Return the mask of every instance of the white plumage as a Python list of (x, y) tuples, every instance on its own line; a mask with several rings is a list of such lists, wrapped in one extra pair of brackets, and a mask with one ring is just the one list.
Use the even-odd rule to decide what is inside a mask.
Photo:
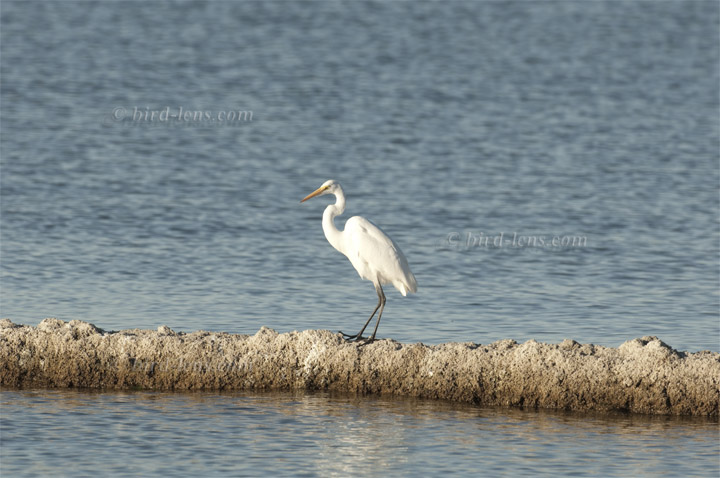
[(343, 190), (336, 180), (328, 180), (319, 188), (304, 198), (302, 202), (319, 195), (332, 194), (336, 196), (336, 202), (327, 206), (323, 214), (322, 225), (326, 238), (334, 248), (344, 254), (356, 269), (361, 278), (372, 281), (378, 294), (379, 301), (375, 309), (359, 333), (355, 335), (342, 334), (348, 338), (362, 340), (362, 334), (376, 312), (380, 309), (373, 334), (368, 340), (373, 341), (375, 337), (386, 299), (382, 288), (383, 284), (393, 284), (403, 296), (417, 291), (417, 283), (404, 255), (396, 243), (377, 226), (365, 218), (356, 215), (347, 220), (344, 230), (338, 230), (334, 223), (334, 218), (345, 211), (345, 198)]

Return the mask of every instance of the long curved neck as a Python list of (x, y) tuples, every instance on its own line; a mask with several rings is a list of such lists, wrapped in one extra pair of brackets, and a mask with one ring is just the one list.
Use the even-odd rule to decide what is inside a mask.
[(341, 188), (335, 195), (336, 197), (336, 202), (327, 206), (323, 214), (322, 225), (324, 233), (329, 243), (338, 251), (343, 252), (342, 239), (343, 239), (342, 232), (334, 225), (334, 218), (344, 212), (345, 208), (345, 197)]

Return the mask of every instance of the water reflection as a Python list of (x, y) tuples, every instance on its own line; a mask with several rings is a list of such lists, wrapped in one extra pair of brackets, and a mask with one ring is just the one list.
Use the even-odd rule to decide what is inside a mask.
[(171, 476), (229, 470), (236, 474), (289, 474), (301, 470), (311, 476), (369, 476), (436, 473), (449, 469), (470, 474), (480, 469), (496, 474), (523, 473), (563, 475), (646, 476), (661, 474), (707, 474), (718, 469), (717, 421), (699, 418), (657, 417), (617, 414), (589, 414), (476, 407), (457, 403), (326, 394), (278, 393), (197, 393), (109, 392), (65, 390), (3, 390), (0, 402), (2, 406), (2, 460), (4, 472), (19, 476), (42, 476), (62, 468), (77, 475), (101, 468), (116, 476), (159, 473)]

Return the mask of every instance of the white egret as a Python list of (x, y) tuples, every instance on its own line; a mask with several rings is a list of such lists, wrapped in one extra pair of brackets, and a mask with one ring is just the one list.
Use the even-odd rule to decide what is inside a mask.
[(377, 226), (364, 217), (354, 216), (347, 220), (344, 230), (339, 230), (334, 223), (334, 218), (345, 211), (345, 196), (341, 186), (336, 180), (328, 180), (319, 188), (300, 201), (303, 202), (313, 197), (329, 194), (335, 195), (336, 202), (327, 206), (323, 213), (322, 226), (325, 236), (330, 244), (349, 259), (361, 278), (372, 281), (375, 287), (379, 300), (372, 314), (358, 334), (354, 335), (343, 334), (347, 339), (366, 340), (361, 336), (379, 308), (379, 312), (374, 331), (368, 342), (372, 342), (375, 338), (386, 300), (382, 287), (383, 284), (393, 284), (403, 296), (417, 291), (416, 280), (404, 255), (396, 243)]

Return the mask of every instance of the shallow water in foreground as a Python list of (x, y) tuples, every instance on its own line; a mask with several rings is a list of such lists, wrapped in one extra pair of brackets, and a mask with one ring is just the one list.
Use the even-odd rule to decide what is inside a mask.
[(102, 392), (69, 390), (3, 390), (1, 394), (2, 418), (0, 458), (2, 476), (58, 476), (96, 476), (99, 469), (108, 476), (212, 476), (227, 474), (234, 476), (436, 476), (443, 474), (502, 476), (716, 476), (720, 469), (717, 421), (696, 418), (656, 417), (616, 414), (609, 415), (488, 408), (434, 401), (360, 397), (322, 394)]

